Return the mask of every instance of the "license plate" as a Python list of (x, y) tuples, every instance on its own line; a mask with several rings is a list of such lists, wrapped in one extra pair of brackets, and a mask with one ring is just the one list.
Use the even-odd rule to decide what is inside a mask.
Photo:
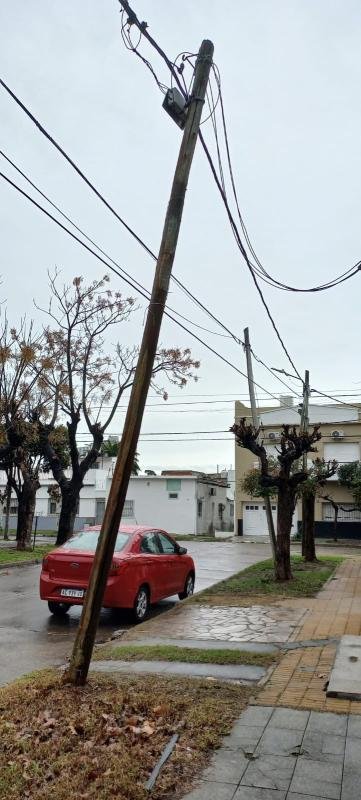
[(84, 596), (84, 590), (79, 590), (67, 588), (62, 588), (60, 594), (64, 597), (83, 598)]

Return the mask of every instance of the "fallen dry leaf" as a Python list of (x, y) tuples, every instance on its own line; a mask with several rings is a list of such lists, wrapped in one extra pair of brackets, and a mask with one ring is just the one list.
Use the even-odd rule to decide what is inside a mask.
[(145, 721), (141, 729), (141, 734), (147, 737), (151, 736), (154, 734), (155, 728), (151, 726), (149, 722)]
[(155, 716), (159, 717), (160, 716), (166, 716), (167, 714), (170, 710), (170, 706), (165, 704), (161, 704), (153, 708), (153, 712)]

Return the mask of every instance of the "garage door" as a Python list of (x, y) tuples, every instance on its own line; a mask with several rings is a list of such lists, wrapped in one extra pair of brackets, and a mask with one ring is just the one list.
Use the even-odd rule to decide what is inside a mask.
[[(244, 536), (268, 536), (268, 531), (266, 513), (263, 503), (243, 503), (243, 532)], [(291, 535), (295, 535), (297, 531), (297, 507), (294, 513)], [(277, 505), (273, 502), (271, 506), (275, 527), (277, 522)]]

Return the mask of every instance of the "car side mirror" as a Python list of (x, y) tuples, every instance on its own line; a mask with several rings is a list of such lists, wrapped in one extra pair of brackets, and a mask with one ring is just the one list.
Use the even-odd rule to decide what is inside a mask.
[(187, 548), (183, 547), (179, 547), (178, 549), (178, 553), (179, 555), (183, 555), (187, 554)]

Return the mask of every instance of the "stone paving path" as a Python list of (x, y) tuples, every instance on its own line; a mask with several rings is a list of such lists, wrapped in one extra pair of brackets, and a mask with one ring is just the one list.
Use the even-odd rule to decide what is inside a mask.
[[(204, 605), (196, 603), (177, 607), (166, 615), (142, 624), (142, 638), (153, 637), (186, 639), (190, 637), (199, 639), (218, 640), (233, 642), (285, 642), (289, 639), (295, 628), (299, 626), (305, 614), (305, 609), (275, 605), (242, 607), (228, 607)], [(126, 639), (136, 639), (140, 636), (136, 628), (126, 634)]]
[(250, 706), (242, 714), (229, 736), (224, 739), (221, 748), (217, 751), (197, 787), (182, 800), (359, 800), (361, 795), (361, 719), (346, 715), (260, 706)]

